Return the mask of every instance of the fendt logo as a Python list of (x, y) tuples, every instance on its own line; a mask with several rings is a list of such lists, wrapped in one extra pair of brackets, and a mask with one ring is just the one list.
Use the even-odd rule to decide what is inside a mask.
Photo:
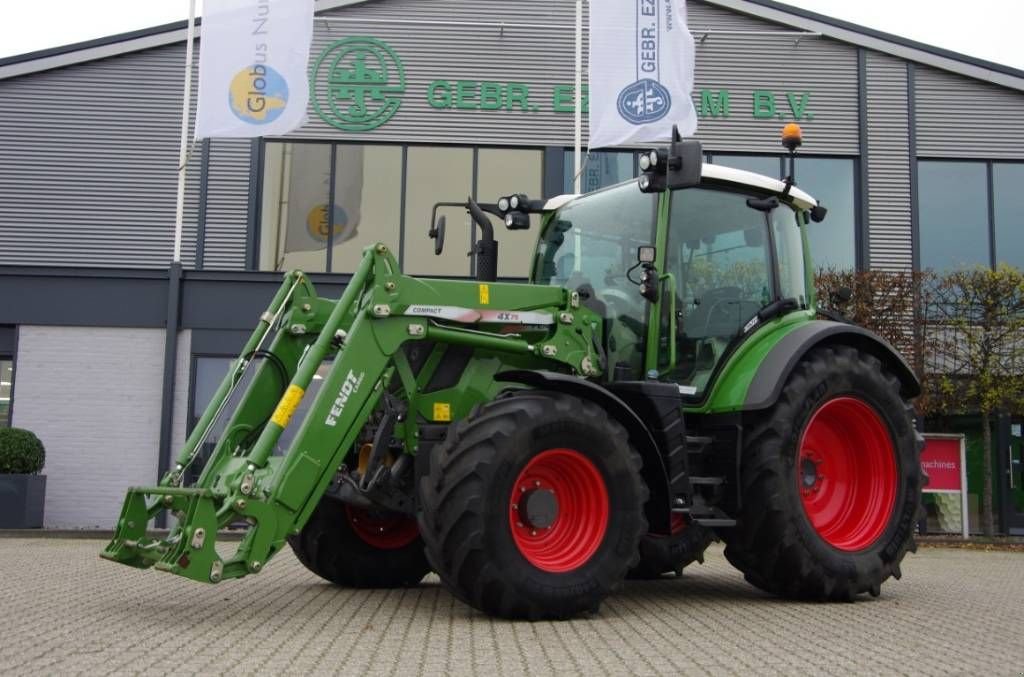
[(313, 106), (320, 118), (336, 128), (351, 132), (363, 132), (378, 128), (392, 118), (401, 105), (401, 97), (406, 87), (404, 67), (396, 52), (385, 42), (371, 37), (357, 36), (337, 41), (326, 48), (314, 64), (310, 77), (310, 88), (313, 93)]
[(365, 372), (361, 372), (357, 377), (351, 369), (347, 375), (345, 380), (340, 388), (339, 393), (325, 421), (325, 424), (332, 427), (336, 425), (338, 419), (341, 415), (350, 397), (357, 392), (365, 376)]

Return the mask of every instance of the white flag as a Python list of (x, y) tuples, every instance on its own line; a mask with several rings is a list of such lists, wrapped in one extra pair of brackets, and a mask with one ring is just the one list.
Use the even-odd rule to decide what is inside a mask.
[(196, 134), (199, 138), (224, 137), (250, 137), (286, 134), (305, 123), (308, 100), (308, 62), (313, 30), (313, 0), (205, 0), (201, 28), (199, 82)]
[(688, 29), (685, 0), (590, 0), (589, 44), (589, 149), (669, 139), (673, 125), (678, 125), (681, 135), (692, 135), (696, 130), (697, 119), (691, 96), (693, 88), (695, 52), (693, 39)]

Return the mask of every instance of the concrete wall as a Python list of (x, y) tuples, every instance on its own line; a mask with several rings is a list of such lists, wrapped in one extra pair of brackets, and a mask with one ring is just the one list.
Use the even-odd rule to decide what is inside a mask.
[[(45, 444), (47, 455), (44, 473), (48, 476), (44, 526), (54, 528), (109, 528), (115, 525), (127, 486), (156, 483), (157, 475), (165, 334), (163, 330), (24, 326), (19, 327), (17, 363), (17, 386), (13, 414), (13, 425), (34, 431)], [(183, 438), (188, 389), (189, 333), (182, 332), (177, 369), (175, 408), (175, 437), (179, 445)]]

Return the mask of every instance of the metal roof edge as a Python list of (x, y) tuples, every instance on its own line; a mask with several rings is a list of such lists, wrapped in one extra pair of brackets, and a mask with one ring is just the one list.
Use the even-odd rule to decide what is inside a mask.
[[(100, 38), (7, 57), (0, 59), (0, 80), (123, 54), (186, 41), (187, 32), (187, 19), (175, 22)], [(315, 12), (320, 13), (347, 6), (368, 2), (373, 0), (316, 0)], [(197, 17), (197, 36), (200, 36), (201, 18)]]
[(709, 4), (770, 21), (822, 34), (827, 37), (892, 55), (907, 60), (963, 75), (975, 79), (1024, 92), (1024, 70), (1018, 69), (912, 40), (792, 6), (773, 0), (702, 0)]
[[(772, 0), (702, 0), (710, 4), (777, 23), (820, 33), (830, 38), (856, 45), (1019, 91), (1024, 91), (1024, 70), (984, 60), (869, 28)], [(182, 21), (0, 59), (0, 80), (184, 41), (186, 37), (187, 21)], [(373, 0), (316, 0), (316, 12), (320, 13)]]

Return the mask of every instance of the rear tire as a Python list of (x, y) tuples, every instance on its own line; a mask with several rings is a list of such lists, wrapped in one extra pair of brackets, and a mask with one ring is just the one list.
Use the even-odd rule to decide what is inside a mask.
[(876, 357), (844, 345), (816, 348), (795, 367), (775, 405), (748, 424), (741, 468), (742, 504), (736, 527), (720, 532), (727, 544), (725, 556), (756, 587), (782, 596), (818, 600), (850, 600), (863, 592), (878, 596), (881, 584), (891, 576), (900, 577), (900, 563), (908, 550), (914, 550), (913, 530), (920, 508), (922, 473), (919, 458), (924, 439), (914, 430), (912, 407), (900, 396), (900, 383)]
[(636, 563), (638, 541), (648, 528), (642, 510), (648, 492), (640, 477), (641, 458), (629, 445), (625, 429), (596, 404), (560, 393), (524, 391), (479, 406), (465, 419), (452, 426), (445, 442), (432, 450), (429, 473), (420, 482), (420, 526), (429, 560), (447, 588), (459, 599), (488, 614), (515, 619), (562, 619), (597, 610), (602, 600), (619, 585), (630, 566)]
[(289, 545), (304, 566), (317, 575), (340, 586), (356, 588), (396, 588), (414, 586), (430, 571), (414, 518), (385, 511), (366, 510), (350, 506), (335, 499), (325, 497), (320, 501), (306, 525), (299, 534), (288, 538)]

